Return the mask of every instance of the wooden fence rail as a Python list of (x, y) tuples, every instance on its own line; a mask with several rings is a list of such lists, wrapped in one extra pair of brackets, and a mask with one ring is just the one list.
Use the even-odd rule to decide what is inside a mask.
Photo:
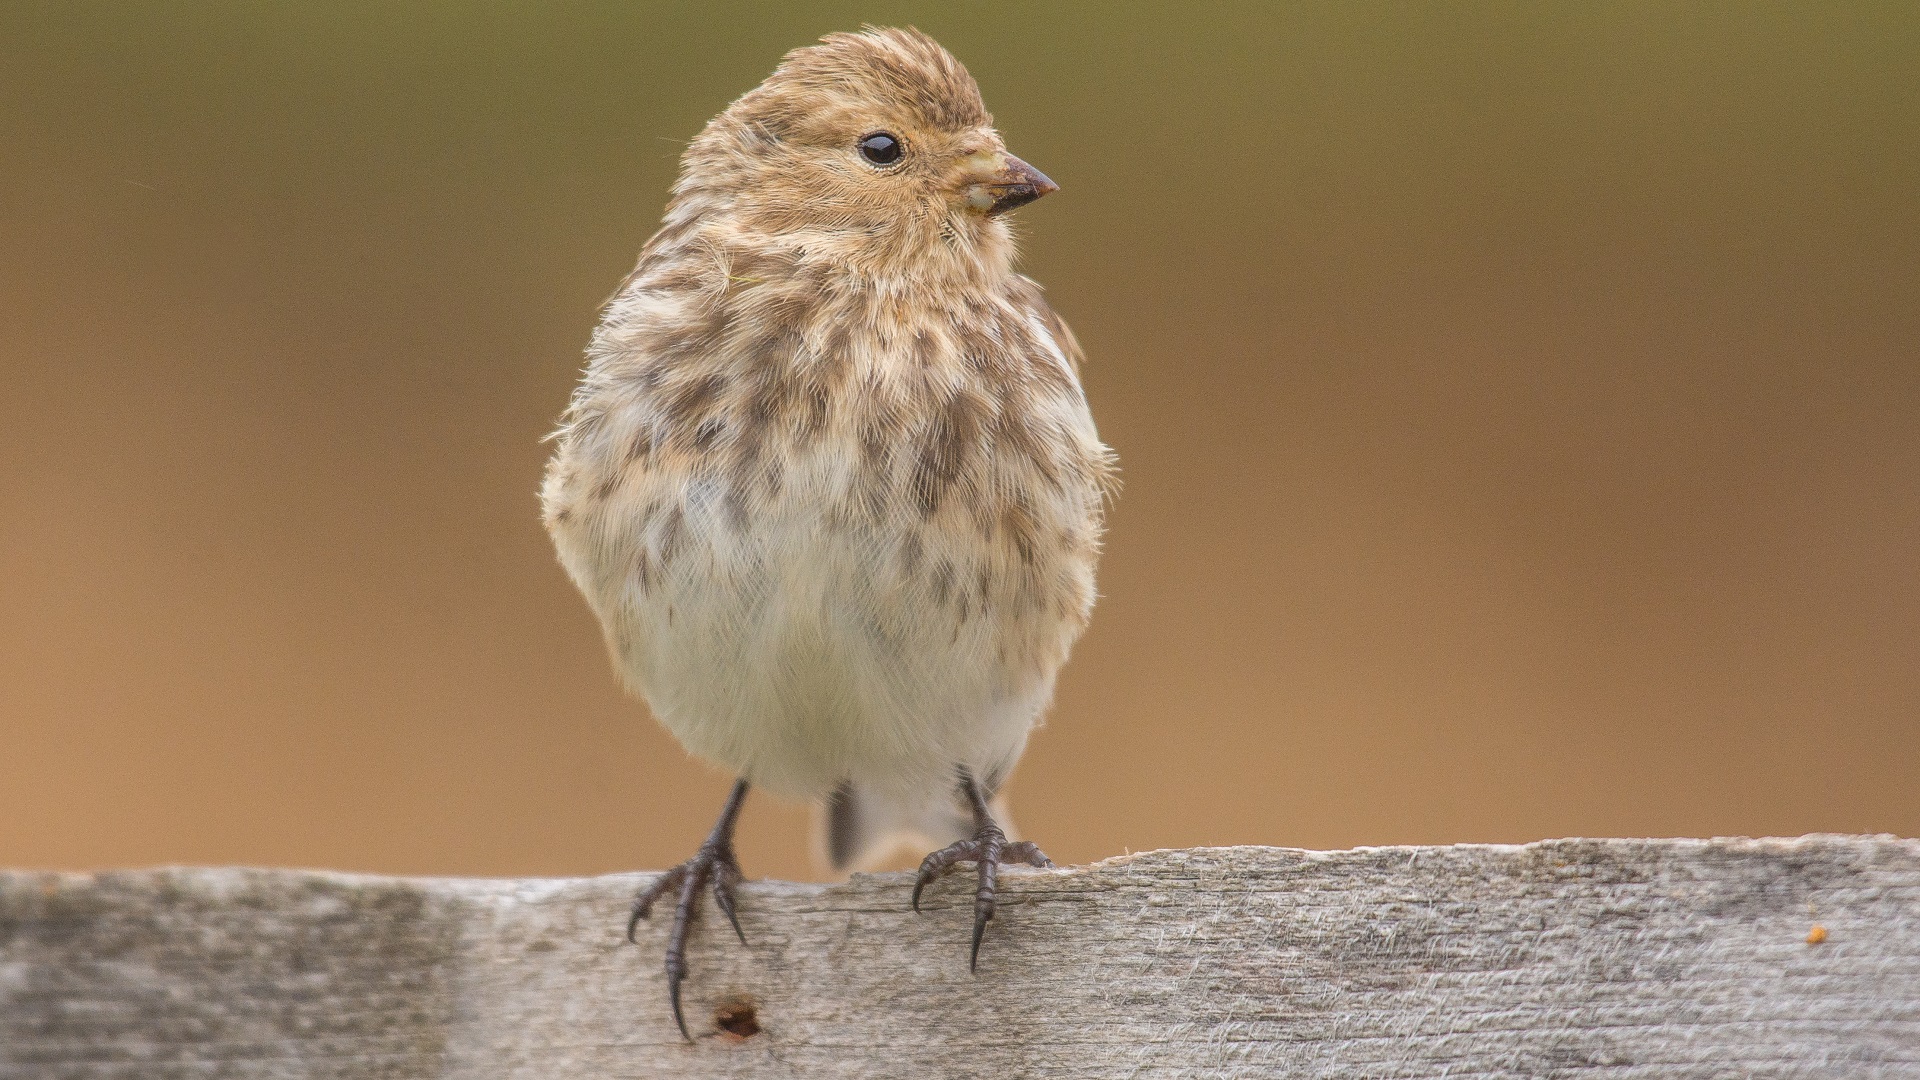
[(696, 928), (686, 1002), (695, 1042), (683, 1043), (666, 1012), (660, 925), (643, 924), (638, 948), (621, 939), (627, 902), (647, 874), (572, 880), (409, 879), (258, 869), (178, 869), (90, 874), (0, 873), (0, 1076), (9, 1080), (208, 1077), (454, 1078), (779, 1077), (1759, 1077), (1920, 1077), (1920, 842), (1884, 837), (1816, 836), (1766, 840), (1563, 840), (1519, 846), (1400, 847), (1331, 852), (1246, 848), (1157, 851), (1059, 871), (1009, 872), (976, 976), (965, 967), (971, 896), (966, 874), (942, 881), (913, 915), (905, 875), (861, 876), (842, 886), (749, 883), (739, 893), (745, 948), (712, 916)]

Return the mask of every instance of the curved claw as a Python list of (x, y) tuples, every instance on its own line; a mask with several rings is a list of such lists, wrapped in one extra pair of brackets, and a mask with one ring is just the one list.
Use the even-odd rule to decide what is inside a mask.
[(649, 917), (651, 908), (657, 898), (677, 885), (687, 873), (687, 866), (683, 864), (662, 874), (646, 889), (636, 896), (632, 906), (626, 930), (626, 937), (629, 943), (637, 944), (636, 935), (637, 926), (640, 921)]
[(736, 864), (729, 858), (720, 864), (713, 876), (711, 887), (716, 904), (727, 917), (741, 944), (747, 945), (736, 911), (731, 888), (741, 880), (741, 873)]
[(986, 925), (993, 917), (995, 909), (995, 893), (997, 881), (997, 865), (1002, 859), (1004, 845), (989, 839), (984, 845), (977, 863), (979, 884), (976, 892), (974, 929), (969, 961), (969, 972), (977, 972), (977, 956)]
[[(977, 973), (977, 958), (987, 924), (992, 918), (994, 913), (994, 901), (990, 893), (976, 899), (974, 924), (969, 959), (969, 973)], [(983, 880), (987, 877), (986, 868), (992, 864), (983, 864), (982, 871)], [(983, 890), (990, 890), (992, 886), (983, 884)]]
[(1002, 849), (1000, 861), (1004, 864), (1018, 862), (1037, 868), (1051, 868), (1055, 865), (1034, 843), (1027, 841), (1008, 842)]
[(918, 913), (920, 899), (925, 887), (953, 870), (962, 862), (975, 860), (980, 840), (961, 841), (927, 855), (919, 868), (911, 898), (911, 908)]
[(670, 1001), (673, 1017), (683, 1037), (691, 1043), (692, 1039), (684, 1019), (681, 1002), (681, 984), (687, 970), (684, 963), (676, 966), (670, 962), (667, 968)]
[(969, 974), (977, 974), (977, 959), (987, 922), (991, 918), (990, 914), (984, 917), (977, 915), (974, 926), (969, 959)]

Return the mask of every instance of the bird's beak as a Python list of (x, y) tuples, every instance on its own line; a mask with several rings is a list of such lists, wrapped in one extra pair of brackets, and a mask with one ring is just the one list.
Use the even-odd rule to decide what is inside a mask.
[(982, 174), (968, 187), (967, 201), (970, 206), (989, 215), (996, 215), (1031, 202), (1060, 189), (1058, 185), (1041, 172), (1022, 160), (1010, 154), (1001, 153), (993, 155), (991, 171)]

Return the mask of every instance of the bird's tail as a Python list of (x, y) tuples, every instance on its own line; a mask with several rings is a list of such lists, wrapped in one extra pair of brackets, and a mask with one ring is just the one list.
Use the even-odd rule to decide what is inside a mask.
[[(846, 781), (825, 802), (822, 813), (816, 816), (816, 834), (827, 863), (837, 872), (871, 868), (888, 860), (904, 847), (911, 848), (916, 855), (973, 835), (972, 815), (963, 808), (956, 792), (943, 798), (902, 802)], [(1004, 797), (997, 794), (989, 805), (996, 821), (1010, 837), (1014, 836)]]

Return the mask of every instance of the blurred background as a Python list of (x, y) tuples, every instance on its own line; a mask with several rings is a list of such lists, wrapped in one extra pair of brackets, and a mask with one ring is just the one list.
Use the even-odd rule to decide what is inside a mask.
[[(1521, 841), (1548, 836), (1920, 831), (1920, 6), (1897, 4), (823, 4), (683, 7), (649, 3), (13, 3), (0, 26), (0, 866), (76, 868), (173, 863), (289, 864), (404, 873), (580, 874), (677, 863), (707, 832), (729, 779), (686, 756), (616, 685), (593, 619), (556, 564), (536, 516), (543, 437), (565, 403), (597, 312), (657, 222), (682, 144), (791, 48), (863, 22), (918, 24), (969, 64), (1012, 147), (1065, 187), (1022, 215), (1027, 266), (1084, 341), (1094, 411), (1124, 464), (1096, 617), (1011, 788), (1021, 828), (1064, 862), (1168, 845)], [(810, 878), (806, 809), (758, 798), (742, 821), (748, 874)]]

